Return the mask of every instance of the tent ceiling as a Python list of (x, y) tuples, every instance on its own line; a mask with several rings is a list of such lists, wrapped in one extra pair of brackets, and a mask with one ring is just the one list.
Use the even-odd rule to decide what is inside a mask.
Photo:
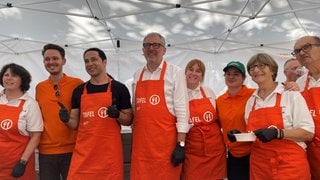
[(0, 22), (1, 26), (0, 37), (0, 54), (23, 54), (39, 51), (45, 43), (52, 42), (72, 48), (83, 49), (94, 46), (99, 47), (111, 53), (126, 52), (140, 52), (142, 38), (149, 32), (154, 31), (162, 33), (166, 38), (168, 46), (180, 49), (201, 51), (211, 53), (220, 53), (263, 46), (285, 50), (289, 53), (295, 40), (299, 37), (305, 35), (320, 35), (320, 0), (314, 0), (22, 0), (0, 0)]

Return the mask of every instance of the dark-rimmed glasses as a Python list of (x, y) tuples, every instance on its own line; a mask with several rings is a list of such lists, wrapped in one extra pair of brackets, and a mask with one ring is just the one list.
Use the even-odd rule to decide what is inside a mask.
[(143, 43), (143, 47), (146, 48), (150, 48), (151, 46), (155, 49), (157, 49), (161, 47), (165, 47), (161, 44), (159, 43)]
[(55, 95), (58, 99), (61, 95), (60, 90), (58, 85), (56, 84), (55, 83), (53, 87), (55, 91)]
[(304, 45), (299, 49), (294, 49), (293, 53), (292, 51), (291, 54), (292, 55), (295, 57), (298, 55), (300, 55), (298, 54), (302, 51), (301, 50), (304, 52), (307, 52), (311, 50), (312, 48), (312, 46), (320, 46), (320, 43), (316, 44), (312, 44), (308, 43)]
[(262, 63), (260, 64), (250, 65), (249, 67), (249, 71), (254, 71), (254, 70), (257, 66), (259, 70), (261, 70), (265, 68), (267, 65), (268, 67), (268, 64)]

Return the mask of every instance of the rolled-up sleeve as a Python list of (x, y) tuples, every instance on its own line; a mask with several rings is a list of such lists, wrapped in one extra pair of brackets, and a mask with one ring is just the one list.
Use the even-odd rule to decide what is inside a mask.
[(190, 126), (188, 122), (189, 118), (189, 108), (188, 95), (186, 81), (185, 75), (183, 71), (184, 70), (177, 70), (174, 76), (172, 76), (174, 81), (173, 101), (173, 110), (175, 115), (177, 119), (176, 128), (177, 126), (177, 131), (182, 133), (186, 133), (190, 130)]

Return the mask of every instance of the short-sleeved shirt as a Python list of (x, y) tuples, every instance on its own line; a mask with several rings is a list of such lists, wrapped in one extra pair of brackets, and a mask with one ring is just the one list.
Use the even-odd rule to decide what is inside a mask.
[(186, 90), (188, 91), (189, 102), (191, 100), (198, 99), (202, 99), (203, 97), (202, 93), (201, 92), (200, 88), (201, 86), (204, 90), (206, 96), (210, 101), (213, 107), (216, 108), (216, 100), (215, 102), (216, 96), (212, 89), (208, 87), (199, 85), (194, 89), (190, 89)]
[[(131, 98), (130, 93), (128, 89), (125, 85), (118, 81), (114, 80), (112, 80), (111, 86), (111, 90), (112, 94), (113, 104), (115, 104), (119, 110), (132, 108), (131, 102)], [(108, 83), (101, 85), (94, 85), (89, 81), (83, 84), (82, 84), (75, 89), (74, 89), (72, 97), (72, 109), (80, 109), (81, 97), (81, 96), (83, 92), (84, 85), (86, 84), (87, 92), (89, 94), (94, 93), (105, 92), (109, 84), (110, 83)]]
[[(282, 109), (282, 115), (284, 127), (286, 129), (294, 129), (301, 128), (314, 134), (314, 123), (311, 114), (310, 114), (306, 103), (302, 95), (297, 91), (285, 91), (283, 85), (278, 85), (274, 91), (266, 98), (264, 100), (259, 97), (258, 94), (259, 89), (256, 90), (248, 101), (246, 105), (245, 112), (245, 119), (247, 123), (248, 118), (255, 100), (256, 100), (255, 109), (275, 106), (277, 93), (282, 94), (281, 99), (280, 105)], [(297, 142), (301, 147), (305, 148), (306, 146), (304, 142)]]
[(40, 109), (38, 103), (30, 96), (26, 93), (25, 93), (20, 97), (16, 99), (9, 101), (8, 101), (4, 92), (4, 90), (3, 89), (0, 93), (0, 104), (5, 104), (9, 106), (11, 106), (18, 107), (21, 101), (21, 100), (25, 100), (22, 111), (19, 116), (18, 124), (18, 128), (21, 134), (27, 136), (29, 136), (29, 132), (42, 132), (43, 130), (43, 121)]

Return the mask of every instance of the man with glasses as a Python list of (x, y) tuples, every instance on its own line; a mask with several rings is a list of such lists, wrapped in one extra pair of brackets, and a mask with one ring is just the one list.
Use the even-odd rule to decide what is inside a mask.
[(284, 73), (286, 77), (286, 81), (288, 82), (292, 81), (294, 82), (300, 77), (304, 74), (304, 69), (296, 58), (290, 58), (292, 59), (288, 59), (284, 64)]
[(166, 52), (165, 41), (164, 37), (158, 33), (149, 33), (143, 40), (143, 46), (142, 50), (147, 63), (134, 74), (133, 93), (134, 115), (133, 126), (132, 155), (131, 164), (131, 179), (152, 179), (156, 177), (156, 179), (179, 179), (182, 168), (181, 164), (184, 160), (184, 145), (186, 133), (189, 131), (188, 119), (189, 121), (189, 108), (187, 88), (185, 75), (182, 69), (165, 61), (163, 58)]
[(297, 82), (307, 103), (315, 124), (315, 135), (313, 141), (307, 144), (307, 154), (310, 167), (311, 171), (312, 180), (316, 180), (320, 179), (320, 38), (317, 36), (304, 36), (297, 40), (294, 46), (294, 50), (292, 54), (296, 57), (301, 64), (307, 68), (309, 72), (305, 74), (297, 80)]
[(36, 99), (38, 102), (42, 113), (44, 125), (44, 130), (42, 134), (39, 146), (39, 161), (40, 179), (51, 180), (57, 180), (61, 178), (65, 180), (68, 172), (72, 154), (75, 144), (76, 134), (76, 130), (71, 130), (61, 122), (58, 115), (60, 109), (58, 102), (62, 103), (69, 111), (71, 108), (71, 97), (74, 88), (84, 82), (78, 78), (71, 77), (63, 73), (63, 67), (66, 63), (65, 52), (63, 48), (54, 44), (48, 44), (44, 46), (42, 51), (44, 67), (50, 74), (47, 79), (37, 84), (36, 89)]

